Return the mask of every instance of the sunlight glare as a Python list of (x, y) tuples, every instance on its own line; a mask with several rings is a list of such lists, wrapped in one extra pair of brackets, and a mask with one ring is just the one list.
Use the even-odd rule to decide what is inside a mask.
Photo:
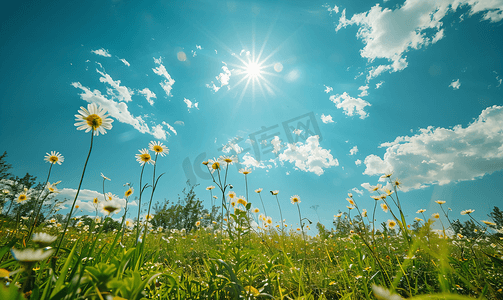
[(247, 75), (253, 78), (257, 78), (261, 73), (261, 68), (259, 64), (255, 62), (251, 62), (247, 64), (246, 67), (245, 71)]

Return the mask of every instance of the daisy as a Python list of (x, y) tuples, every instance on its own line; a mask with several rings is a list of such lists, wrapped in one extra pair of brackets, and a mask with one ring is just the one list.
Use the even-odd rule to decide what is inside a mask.
[(480, 222), (482, 222), (487, 225), (494, 226), (498, 225), (497, 224), (493, 222), (483, 220)]
[(467, 210), (461, 211), (461, 215), (465, 215), (473, 213), (474, 211), (473, 209), (469, 209)]
[(48, 181), (46, 187), (49, 192), (52, 193), (59, 193), (59, 192), (55, 185), (57, 184), (50, 184)]
[(140, 151), (140, 154), (136, 154), (136, 159), (140, 164), (142, 167), (145, 163), (149, 163), (153, 165), (156, 162), (154, 161), (153, 161), (150, 154), (149, 153), (148, 149), (145, 148), (138, 151)]
[(107, 212), (108, 214), (109, 215), (113, 213), (118, 210), (120, 210), (120, 205), (119, 205), (116, 203), (108, 203), (103, 206), (103, 210)]
[(241, 205), (246, 206), (248, 202), (246, 200), (244, 196), (239, 196), (241, 197), (238, 197), (237, 203), (239, 204), (243, 204)]
[(32, 263), (40, 261), (45, 260), (51, 256), (55, 250), (54, 249), (46, 250), (48, 251), (41, 249), (35, 249), (37, 250), (27, 248), (27, 249), (20, 250), (18, 249), (13, 248), (12, 247), (11, 252), (13, 256), (17, 261), (25, 263)]
[(383, 210), (383, 211), (387, 213), (389, 209), (387, 205), (384, 203), (383, 204), (382, 202), (381, 207)]
[(55, 151), (51, 151), (51, 153), (45, 153), (47, 154), (44, 159), (46, 161), (52, 164), (58, 163), (60, 166), (63, 161), (64, 163), (64, 158), (60, 153)]
[(158, 154), (164, 157), (167, 154), (169, 154), (169, 149), (160, 142), (156, 141), (158, 142), (151, 141), (149, 144), (149, 149), (154, 152), (157, 156)]
[(233, 156), (220, 156), (219, 159), (220, 161), (224, 162), (228, 165), (232, 165), (233, 163), (237, 163), (238, 161), (238, 160), (237, 156), (231, 155)]
[(251, 211), (254, 213), (259, 213), (259, 209), (257, 208), (255, 208)]
[(105, 179), (111, 181), (111, 179), (107, 177), (102, 173), (101, 174), (101, 178), (102, 176), (104, 180)]
[(415, 220), (419, 222), (423, 221), (423, 219), (416, 217), (415, 216)]
[(440, 200), (436, 200), (435, 203), (439, 204), (442, 205), (440, 204), (445, 204), (446, 202), (447, 201)]
[(425, 209), (420, 209), (415, 213), (422, 213), (426, 211)]
[(394, 229), (397, 224), (394, 220), (388, 220), (387, 222), (388, 226), (390, 229)]
[(23, 203), (27, 200), (28, 200), (29, 195), (28, 195), (26, 191), (24, 191), (20, 193), (16, 198), (16, 202), (19, 203)]
[(195, 224), (195, 226), (199, 227), (201, 224), (200, 220), (199, 222), (198, 220)]
[(260, 188), (255, 190), (256, 193), (259, 193), (264, 189)]
[(279, 192), (279, 190), (273, 190), (275, 191), (270, 191), (272, 195), (277, 195)]
[(40, 232), (42, 233), (37, 233), (33, 234), (33, 236), (32, 241), (36, 243), (42, 248), (49, 246), (52, 243), (58, 238), (55, 236), (50, 235), (46, 233)]
[(107, 114), (105, 109), (98, 107), (95, 103), (91, 103), (87, 105), (87, 109), (83, 107), (78, 111), (81, 115), (75, 115), (77, 123), (74, 124), (77, 126), (77, 130), (85, 130), (86, 133), (92, 130), (95, 135), (106, 134), (106, 130), (110, 130), (112, 128), (112, 124), (113, 120), (107, 117), (110, 116)]
[(433, 216), (432, 217), (436, 219), (439, 219), (440, 217), (439, 213), (435, 213), (431, 215)]
[(246, 175), (250, 174), (252, 172), (251, 169), (247, 168), (241, 168), (239, 171), (239, 173)]
[(215, 186), (209, 186), (205, 189), (207, 190), (211, 190), (215, 188)]
[(362, 217), (367, 217), (367, 211), (368, 210), (364, 209), (362, 211)]
[(351, 198), (346, 198), (346, 199), (351, 205), (355, 205), (355, 203), (353, 199)]
[(297, 195), (295, 195), (290, 198), (292, 204), (300, 203), (301, 201), (300, 202), (300, 197)]
[(134, 190), (131, 186), (125, 193), (125, 197), (128, 197), (132, 195), (134, 191)]
[(234, 191), (230, 191), (228, 195), (230, 199), (232, 199), (236, 197), (236, 193)]
[(151, 214), (147, 214), (149, 215), (146, 215), (145, 219), (148, 221), (151, 221), (152, 220), (154, 216)]

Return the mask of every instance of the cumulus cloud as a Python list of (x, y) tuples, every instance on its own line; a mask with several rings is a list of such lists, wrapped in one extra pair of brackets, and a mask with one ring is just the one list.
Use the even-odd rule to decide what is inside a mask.
[(455, 80), (455, 81), (453, 80), (449, 86), (450, 87), (451, 87), (455, 90), (459, 89), (461, 84), (460, 85), (459, 79)]
[(109, 74), (107, 74), (98, 70), (96, 70), (96, 71), (103, 76), (99, 78), (100, 82), (107, 83), (113, 88), (107, 88), (107, 94), (120, 101), (123, 101), (128, 102), (132, 101), (131, 97), (134, 93), (132, 90), (127, 87), (123, 86), (120, 86), (121, 81), (120, 80), (114, 81)]
[[(99, 203), (99, 210), (103, 205), (104, 200), (103, 197), (103, 193), (87, 189), (82, 189), (79, 191), (79, 195), (76, 202), (76, 205), (80, 205), (78, 209), (87, 212), (95, 212), (95, 208), (93, 204), (93, 199), (98, 197)], [(59, 190), (57, 197), (59, 199), (64, 199), (68, 200), (62, 204), (71, 206), (75, 197), (77, 190), (70, 188), (64, 188)], [(116, 203), (121, 207), (125, 207), (126, 200), (121, 198), (115, 198), (114, 201)]]
[(192, 101), (186, 98), (183, 99), (185, 100), (183, 100), (187, 106), (189, 113), (191, 108), (195, 108), (198, 109), (198, 102), (193, 103)]
[(301, 134), (303, 130), (297, 129), (295, 129), (292, 133), (296, 134), (296, 135), (300, 136), (300, 134)]
[(355, 188), (352, 189), (352, 191), (360, 195), (360, 196), (363, 195), (364, 191), (360, 190), (359, 189), (355, 187)]
[(160, 66), (157, 67), (152, 69), (154, 73), (160, 76), (162, 76), (166, 78), (163, 82), (159, 83), (163, 89), (166, 93), (166, 95), (172, 97), (172, 92), (171, 94), (172, 87), (175, 82), (167, 71), (165, 67), (162, 63), (162, 59), (160, 58), (158, 59), (154, 58), (154, 62)]
[(257, 161), (255, 158), (248, 153), (246, 153), (241, 159), (240, 164), (248, 168), (251, 167), (260, 168), (265, 169), (263, 168), (268, 168), (268, 169), (272, 168), (272, 165), (266, 165), (262, 162)]
[(465, 5), (470, 6), (470, 15), (482, 12), (484, 20), (488, 20), (492, 22), (499, 22), (503, 17), (503, 5), (502, 1), (484, 0), (408, 0), (401, 6), (393, 9), (383, 8), (378, 3), (368, 11), (353, 15), (350, 19), (346, 19), (346, 9), (342, 11), (336, 31), (351, 25), (358, 25), (357, 38), (361, 39), (365, 45), (360, 52), (361, 56), (371, 62), (377, 59), (385, 59), (392, 63), (372, 67), (367, 76), (367, 80), (374, 78), (385, 72), (397, 72), (407, 67), (405, 53), (413, 49), (418, 49), (435, 43), (444, 37), (443, 24), (442, 20), (450, 10), (454, 11), (459, 7)]
[(153, 106), (154, 102), (153, 98), (156, 98), (156, 94), (148, 89), (149, 88), (144, 88), (143, 90), (139, 90), (138, 92), (143, 95), (144, 95), (146, 99), (151, 106)]
[(487, 108), (470, 124), (464, 128), (460, 125), (456, 125), (451, 129), (430, 127), (419, 130), (419, 133), (413, 136), (399, 136), (393, 142), (381, 144), (381, 147), (387, 147), (383, 158), (373, 154), (366, 157), (364, 162), (366, 166), (365, 175), (379, 175), (391, 172), (402, 181), (404, 191), (423, 188), (435, 184), (443, 185), (453, 182), (472, 180), (503, 169), (503, 130), (503, 106), (495, 106)]
[(275, 136), (271, 141), (272, 146), (273, 144), (273, 150), (272, 152), (276, 154), (277, 153), (279, 152), (282, 146), (281, 145), (281, 141), (278, 136)]
[(355, 166), (356, 164), (357, 166), (361, 165), (362, 161), (359, 159), (358, 158), (355, 162)]
[(228, 68), (226, 63), (222, 61), (223, 65), (222, 68), (223, 72), (216, 76), (216, 80), (220, 83), (220, 86), (217, 86), (212, 80), (210, 84), (206, 84), (207, 87), (213, 89), (214, 92), (216, 92), (221, 88), (228, 85), (231, 76), (231, 72)]
[(361, 97), (368, 96), (368, 91), (366, 91), (370, 88), (369, 87), (368, 85), (364, 86), (361, 86), (357, 89), (361, 90), (361, 93), (357, 96)]
[(243, 150), (244, 149), (237, 144), (241, 138), (242, 137), (235, 137), (231, 139), (230, 138), (227, 144), (223, 145), (222, 146), (222, 151), (225, 153), (229, 153), (232, 151), (233, 151), (237, 154), (241, 153)]
[(102, 48), (103, 49), (93, 50), (91, 52), (97, 55), (103, 56), (106, 57), (111, 57), (111, 56), (108, 51), (109, 50), (106, 50)]
[(332, 115), (326, 115), (326, 117), (323, 113), (321, 116), (321, 118), (322, 122), (326, 124), (328, 123), (332, 123), (334, 122), (331, 116)]
[(325, 91), (325, 93), (329, 93), (334, 90), (333, 89), (333, 88), (329, 86), (324, 85), (325, 87), (324, 93)]
[(367, 106), (371, 106), (370, 103), (360, 98), (354, 98), (350, 96), (345, 92), (341, 95), (334, 95), (330, 96), (330, 100), (335, 103), (337, 108), (342, 108), (347, 116), (352, 116), (356, 114), (360, 115), (360, 120), (365, 118), (369, 115), (363, 110)]
[(350, 150), (350, 155), (355, 155), (358, 151), (358, 150), (357, 146), (355, 146), (351, 149)]
[(333, 158), (329, 150), (321, 148), (319, 144), (319, 136), (311, 136), (306, 140), (305, 144), (298, 142), (295, 144), (288, 144), (283, 152), (278, 157), (280, 161), (287, 161), (294, 164), (296, 168), (306, 172), (312, 172), (319, 176), (324, 173), (324, 169), (339, 165), (338, 160)]

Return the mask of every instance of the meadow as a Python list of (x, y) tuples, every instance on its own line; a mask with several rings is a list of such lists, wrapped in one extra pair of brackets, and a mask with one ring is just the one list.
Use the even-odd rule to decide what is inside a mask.
[[(57, 183), (49, 183), (52, 168), (61, 166), (65, 158), (58, 152), (47, 153), (45, 159), (50, 165), (46, 182), (37, 185), (29, 174), (23, 178), (9, 176), (9, 166), (2, 155), (0, 168), (3, 210), (0, 221), (0, 299), (130, 299), (446, 299), (503, 299), (503, 213), (496, 206), (485, 221), (472, 218), (470, 209), (460, 212), (463, 222), (453, 220), (443, 201), (436, 201), (444, 217), (437, 213), (430, 215), (423, 211), (403, 213), (399, 198), (401, 182), (389, 174), (383, 175), (386, 185), (377, 184), (371, 188), (374, 207), (360, 207), (353, 195), (348, 194), (347, 205), (334, 212), (333, 228), (327, 228), (302, 217), (302, 198), (287, 191), (244, 190), (239, 192), (247, 196), (238, 196), (228, 181), (229, 166), (238, 161), (236, 156), (224, 156), (203, 162), (215, 184), (207, 188), (214, 205), (209, 211), (203, 208), (190, 183), (177, 204), (152, 205), (152, 199), (162, 174), (156, 174), (156, 160), (168, 154), (168, 149), (161, 142), (151, 142), (148, 149), (141, 149), (136, 158), (142, 167), (139, 187), (124, 186), (124, 202), (104, 189), (107, 177), (103, 175), (103, 198), (93, 200), (95, 215), (78, 215), (79, 208), (76, 204), (92, 149), (93, 139), (113, 127), (105, 111), (91, 103), (76, 115), (76, 128), (91, 133), (91, 143), (75, 198), (69, 200), (70, 210), (66, 215), (58, 214), (62, 201), (57, 199)], [(274, 220), (267, 215), (262, 200), (262, 193), (270, 193), (277, 202), (277, 213), (281, 213), (281, 205), (295, 205), (299, 216), (297, 220)], [(147, 214), (139, 214), (133, 219), (127, 219), (128, 203), (134, 196)], [(377, 208), (389, 213), (389, 221), (378, 224), (374, 217)], [(144, 168), (149, 165), (153, 168), (153, 179), (143, 179)], [(308, 226), (316, 227), (318, 235), (308, 235)], [(252, 176), (250, 169), (242, 169), (239, 176)], [(432, 230), (433, 225), (439, 223), (443, 230)], [(404, 215), (416, 215), (415, 220), (408, 220)], [(297, 228), (285, 223), (299, 223)]]

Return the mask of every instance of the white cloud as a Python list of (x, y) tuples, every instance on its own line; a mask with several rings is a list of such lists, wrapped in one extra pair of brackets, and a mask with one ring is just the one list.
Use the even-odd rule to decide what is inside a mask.
[[(176, 136), (177, 135), (177, 131), (174, 128), (174, 127), (167, 123), (168, 122), (162, 121), (162, 124), (167, 126), (169, 130), (173, 132)], [(178, 121), (174, 123), (177, 124), (177, 122), (181, 122), (179, 121)], [(168, 134), (170, 133), (166, 131)]]
[(184, 122), (182, 121), (175, 121), (176, 122), (173, 124), (178, 125), (184, 126)]
[(154, 102), (153, 98), (156, 98), (156, 94), (151, 91), (147, 88), (142, 89), (144, 90), (139, 90), (138, 92), (143, 95), (144, 95), (146, 99), (151, 106), (155, 103)]
[(160, 58), (158, 59), (154, 58), (154, 62), (159, 65), (157, 68), (152, 69), (154, 73), (160, 76), (163, 76), (167, 79), (160, 83), (159, 83), (168, 96), (172, 97), (172, 92), (171, 94), (172, 87), (175, 82), (175, 81), (168, 73), (165, 67), (162, 63), (162, 59)]
[(280, 150), (282, 146), (281, 145), (281, 141), (278, 136), (275, 136), (271, 141), (272, 146), (273, 144), (273, 150), (272, 152), (274, 153), (278, 153)]
[(128, 102), (132, 101), (131, 97), (134, 93), (132, 90), (127, 87), (123, 86), (120, 86), (121, 81), (120, 80), (114, 81), (111, 77), (111, 76), (98, 70), (96, 70), (96, 71), (103, 76), (99, 78), (100, 82), (107, 83), (113, 87), (113, 89), (109, 88), (107, 88), (107, 94), (108, 94), (113, 98), (120, 100), (118, 101), (123, 101)]
[(355, 162), (355, 166), (356, 164), (357, 166), (361, 165), (362, 161), (359, 159), (358, 158)]
[(325, 87), (325, 91), (324, 89), (325, 93), (329, 93), (334, 90), (333, 89), (333, 88), (329, 86), (324, 85)]
[(152, 127), (152, 135), (157, 139), (167, 140), (166, 139), (166, 133), (167, 133), (163, 128), (162, 124), (158, 124)]
[(498, 0), (406, 0), (403, 5), (394, 9), (382, 8), (378, 3), (368, 11), (353, 15), (350, 20), (346, 18), (346, 9), (343, 10), (337, 26), (336, 31), (349, 25), (355, 25), (359, 26), (357, 37), (362, 40), (365, 45), (360, 52), (361, 56), (372, 62), (376, 59), (382, 58), (392, 62), (392, 64), (373, 67), (367, 77), (367, 81), (386, 71), (396, 72), (404, 69), (407, 65), (404, 54), (412, 49), (418, 49), (438, 42), (444, 35), (442, 20), (450, 10), (455, 11), (459, 6), (466, 5), (471, 6), (470, 15), (484, 11), (483, 19), (498, 23), (503, 17), (503, 2)]
[(213, 89), (215, 93), (216, 92), (221, 88), (229, 84), (229, 81), (231, 76), (231, 72), (228, 68), (226, 63), (222, 61), (222, 62), (224, 65), (222, 68), (223, 72), (216, 76), (216, 80), (220, 83), (220, 86), (216, 86), (216, 84), (212, 81), (211, 80), (211, 84), (206, 84), (207, 87)]
[(295, 129), (292, 133), (296, 134), (296, 135), (300, 136), (300, 134), (301, 134), (303, 130), (297, 129)]
[(358, 151), (358, 150), (357, 146), (355, 146), (351, 149), (350, 150), (350, 155), (355, 155)]
[(379, 89), (381, 87), (384, 82), (385, 81), (379, 81), (381, 82), (377, 83), (375, 89)]
[(331, 115), (326, 115), (326, 117), (323, 113), (321, 116), (321, 118), (322, 122), (326, 124), (329, 123), (333, 123), (334, 121), (332, 119)]
[(235, 152), (237, 154), (241, 153), (243, 150), (244, 149), (237, 144), (237, 141), (240, 140), (240, 137), (235, 137), (231, 139), (230, 139), (227, 144), (223, 145), (222, 151), (225, 153), (230, 153), (231, 150)]
[(360, 190), (359, 189), (355, 187), (355, 188), (352, 189), (352, 191), (353, 191), (360, 195), (360, 196), (364, 194), (364, 191)]
[(366, 169), (364, 174), (371, 175), (378, 175), (391, 172), (402, 181), (404, 191), (423, 188), (435, 184), (441, 185), (459, 181), (472, 180), (503, 169), (503, 116), (503, 106), (494, 106), (484, 109), (476, 120), (464, 128), (460, 125), (455, 126), (451, 129), (429, 127), (421, 130), (415, 136), (400, 136), (390, 143), (385, 143), (380, 146), (387, 148), (383, 158), (375, 155), (370, 155), (365, 158)]
[(98, 90), (91, 91), (88, 87), (84, 87), (80, 82), (73, 82), (71, 85), (83, 91), (80, 95), (81, 98), (89, 103), (95, 103), (105, 109), (111, 117), (115, 118), (119, 122), (128, 124), (132, 125), (135, 129), (142, 133), (146, 133), (153, 134), (150, 130), (148, 126), (141, 116), (135, 117), (129, 112), (127, 104), (124, 102), (116, 102), (111, 99), (109, 99)]
[(194, 108), (198, 109), (198, 102), (193, 103), (192, 101), (186, 98), (183, 99), (185, 100), (183, 100), (187, 106), (189, 113), (190, 111), (190, 109), (194, 107)]
[(359, 98), (354, 98), (350, 96), (345, 92), (341, 95), (334, 95), (330, 96), (330, 100), (335, 103), (337, 108), (342, 108), (345, 114), (352, 117), (355, 113), (359, 115), (361, 119), (367, 118), (368, 114), (364, 110), (365, 106), (371, 106), (371, 104), (366, 101)]
[(358, 96), (361, 97), (368, 96), (368, 91), (366, 91), (370, 88), (369, 87), (368, 85), (364, 86), (360, 86), (358, 89), (362, 91)]
[(306, 172), (312, 172), (319, 176), (323, 174), (325, 168), (339, 165), (338, 160), (333, 158), (329, 150), (324, 149), (319, 146), (319, 136), (311, 136), (307, 139), (305, 144), (298, 142), (295, 144), (287, 144), (286, 149), (278, 157), (280, 161), (287, 161), (291, 163), (294, 163), (296, 168)]
[(120, 59), (125, 65), (129, 67), (130, 65), (131, 64), (124, 59)]
[(272, 168), (272, 166), (270, 165), (266, 165), (262, 162), (257, 161), (255, 158), (248, 153), (246, 153), (241, 159), (240, 164), (246, 166), (244, 167), (248, 167), (263, 168), (261, 169), (268, 168)]
[[(95, 208), (93, 204), (93, 199), (97, 197), (100, 202), (102, 208), (104, 200), (103, 197), (103, 193), (87, 189), (82, 189), (79, 191), (79, 195), (75, 204), (79, 206), (78, 210), (83, 210), (83, 212), (95, 212)], [(75, 197), (77, 190), (70, 188), (64, 188), (59, 190), (59, 192), (56, 198), (61, 199), (68, 199), (63, 204), (69, 205), (71, 206)], [(115, 199), (115, 203), (119, 204), (121, 208), (126, 206), (126, 200), (122, 198)]]
[(455, 90), (459, 89), (461, 84), (460, 85), (459, 79), (455, 80), (455, 81), (453, 80), (449, 86), (450, 87), (451, 87)]
[(109, 50), (106, 50), (102, 48), (103, 49), (93, 50), (91, 52), (97, 55), (103, 56), (106, 57), (111, 57), (111, 56), (108, 51)]
[(202, 50), (203, 49), (202, 46), (196, 44), (196, 49)]

